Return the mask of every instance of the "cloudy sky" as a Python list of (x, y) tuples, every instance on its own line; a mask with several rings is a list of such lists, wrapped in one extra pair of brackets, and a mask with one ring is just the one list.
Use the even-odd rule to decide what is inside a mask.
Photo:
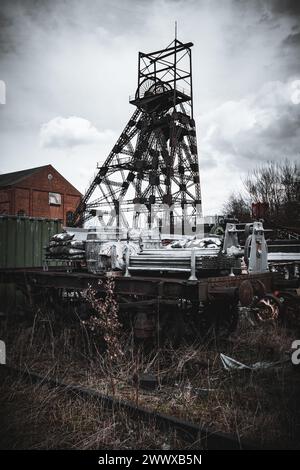
[(299, 159), (300, 126), (300, 2), (296, 0), (76, 0), (0, 0), (0, 78), (6, 85), (6, 104), (0, 104), (0, 174), (50, 163), (83, 193), (96, 171), (96, 164), (103, 162), (134, 109), (128, 102), (129, 95), (134, 93), (137, 80), (137, 54), (139, 50), (147, 52), (165, 47), (174, 37), (174, 21), (178, 20), (178, 38), (184, 42), (193, 41), (194, 103), (198, 140), (204, 215), (219, 213), (227, 194), (240, 188), (243, 175), (264, 160)]

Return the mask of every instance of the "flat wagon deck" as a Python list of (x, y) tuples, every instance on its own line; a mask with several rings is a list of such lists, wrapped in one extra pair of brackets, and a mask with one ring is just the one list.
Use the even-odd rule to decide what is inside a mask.
[[(206, 301), (218, 295), (232, 293), (234, 289), (238, 289), (245, 280), (255, 283), (259, 281), (264, 284), (266, 291), (270, 292), (278, 286), (279, 280), (275, 274), (271, 273), (216, 277), (212, 277), (201, 279), (194, 281), (178, 278), (139, 276), (134, 276), (128, 277), (116, 275), (115, 273), (107, 273), (103, 275), (97, 275), (82, 271), (68, 271), (64, 269), (51, 268), (46, 271), (39, 268), (16, 268), (12, 269), (0, 269), (0, 283), (14, 283), (20, 286), (29, 286), (38, 288), (73, 289), (86, 289), (89, 284), (95, 285), (100, 281), (104, 281), (109, 275), (113, 276), (115, 283), (115, 290), (117, 294), (154, 297), (162, 299), (171, 299), (176, 300), (183, 297), (196, 301)], [(103, 289), (100, 283), (99, 290)]]
[(65, 268), (50, 268), (46, 270), (39, 268), (0, 269), (0, 283), (14, 283), (25, 295), (30, 310), (42, 305), (58, 311), (63, 315), (68, 311), (82, 312), (86, 301), (83, 292), (91, 285), (100, 296), (105, 297), (107, 278), (114, 278), (114, 291), (124, 323), (137, 324), (136, 333), (142, 337), (155, 336), (156, 324), (174, 338), (181, 334), (187, 324), (196, 332), (205, 325), (205, 329), (213, 326), (227, 335), (236, 328), (239, 313), (238, 305), (261, 308), (259, 318), (276, 318), (280, 315), (281, 301), (273, 295), (275, 290), (297, 288), (300, 281), (295, 280), (288, 283), (275, 273), (244, 274), (232, 276), (209, 277), (196, 280), (189, 280), (177, 277), (126, 276), (118, 272), (109, 272), (102, 275), (89, 273), (85, 271), (69, 271)]

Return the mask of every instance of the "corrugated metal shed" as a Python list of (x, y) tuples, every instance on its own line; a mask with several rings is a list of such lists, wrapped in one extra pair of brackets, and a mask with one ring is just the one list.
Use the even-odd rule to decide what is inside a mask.
[[(0, 268), (42, 267), (44, 259), (44, 248), (48, 243), (51, 236), (62, 231), (62, 221), (42, 218), (22, 217), (5, 215), (0, 217)], [(0, 285), (0, 311), (16, 311), (18, 305), (21, 305), (24, 301), (22, 294), (18, 291), (14, 285), (5, 284), (7, 285)]]
[(43, 265), (44, 253), (44, 247), (48, 244), (49, 240), (52, 235), (61, 231), (62, 227), (61, 221), (57, 220), (38, 218), (11, 216), (0, 216), (0, 268), (28, 267), (39, 267)]

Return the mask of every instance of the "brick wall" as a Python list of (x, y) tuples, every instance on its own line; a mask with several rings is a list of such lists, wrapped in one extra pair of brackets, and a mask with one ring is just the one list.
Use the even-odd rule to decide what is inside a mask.
[[(68, 211), (74, 211), (80, 200), (81, 194), (61, 175), (50, 165), (49, 165), (9, 188), (0, 189), (0, 213), (5, 212), (9, 214), (16, 215), (22, 211), (28, 216), (61, 219), (66, 223), (66, 215)], [(49, 205), (49, 192), (58, 193), (61, 195), (61, 205)]]
[(23, 210), (26, 214), (30, 215), (30, 189), (14, 188), (14, 210), (15, 214), (17, 214), (19, 210)]
[(9, 213), (11, 209), (11, 202), (10, 191), (8, 190), (3, 190), (1, 191), (0, 192), (0, 214), (5, 213)]

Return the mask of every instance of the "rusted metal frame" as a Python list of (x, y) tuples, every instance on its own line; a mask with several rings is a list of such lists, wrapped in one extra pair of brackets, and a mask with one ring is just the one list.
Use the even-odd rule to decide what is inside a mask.
[[(131, 121), (135, 121), (137, 116), (140, 114), (140, 111), (137, 109), (133, 114), (119, 138), (116, 144), (117, 145), (121, 145), (121, 141), (123, 146), (127, 145), (136, 134), (138, 130), (135, 126), (131, 132), (131, 133), (127, 134), (127, 129), (129, 129), (133, 126), (129, 125), (130, 120)], [(99, 187), (104, 178), (103, 177), (99, 183), (100, 173), (101, 169), (100, 169), (95, 178), (87, 193), (85, 195), (83, 200), (87, 201), (98, 184)], [(117, 154), (112, 150), (103, 165), (104, 167), (110, 164), (113, 159), (113, 158), (117, 157), (118, 154)], [(124, 135), (128, 138), (124, 141)], [(82, 216), (82, 221), (84, 218), (84, 216)], [(87, 205), (85, 202), (85, 206)], [(113, 197), (112, 194), (111, 197)]]
[[(165, 298), (174, 299), (187, 295), (192, 299), (197, 300), (197, 289), (190, 283), (185, 280), (165, 280), (160, 278), (138, 277), (127, 278), (121, 277), (115, 279), (115, 291), (117, 294), (138, 295), (153, 297), (161, 296)], [(25, 285), (29, 283), (41, 288), (73, 288), (84, 289), (91, 283), (101, 291), (104, 287), (98, 284), (99, 279), (103, 280), (107, 279), (105, 275), (102, 276), (89, 274), (48, 272), (33, 272), (27, 271), (15, 272), (13, 271), (5, 275), (6, 282), (12, 282)]]
[(162, 305), (175, 305), (178, 303), (177, 299), (163, 299), (159, 297), (157, 298), (146, 300), (137, 300), (130, 302), (118, 302), (118, 305), (120, 309), (130, 309), (134, 311), (135, 309), (136, 308), (150, 306), (157, 306), (158, 303)]
[[(190, 199), (195, 199), (195, 196), (187, 190), (189, 188), (187, 187), (185, 191), (184, 190), (185, 194), (187, 194), (192, 198)], [(179, 187), (180, 183), (177, 181), (176, 176), (172, 176), (171, 178), (175, 184)], [(173, 192), (173, 196), (177, 195), (179, 193), (183, 191), (179, 189), (178, 190), (178, 191), (174, 193)]]
[[(155, 298), (171, 299), (186, 298), (192, 301), (206, 301), (211, 297), (215, 295), (227, 294), (231, 296), (240, 283), (246, 279), (253, 280), (258, 279), (264, 283), (268, 292), (272, 292), (274, 282), (274, 278), (270, 272), (262, 275), (260, 274), (247, 276), (243, 275), (232, 277), (219, 277), (190, 282), (186, 280), (142, 277), (133, 277), (129, 278), (119, 277), (115, 277), (115, 291), (117, 294), (134, 295), (140, 295)], [(70, 288), (85, 289), (90, 284), (97, 285), (99, 279), (105, 280), (106, 276), (100, 276), (82, 273), (73, 273), (33, 271), (25, 270), (21, 271), (13, 270), (2, 270), (0, 273), (0, 280), (5, 283), (30, 284), (42, 288)], [(100, 284), (97, 288), (101, 291), (102, 288)]]
[[(92, 183), (83, 197), (77, 208), (74, 213), (73, 220), (75, 224), (76, 220), (82, 209), (84, 213), (84, 207), (85, 209), (86, 202), (90, 197), (94, 191), (98, 183), (97, 182), (100, 176), (100, 171), (102, 170), (99, 170), (99, 171), (94, 179), (93, 183)], [(122, 141), (123, 137), (126, 133), (127, 129), (128, 129), (132, 126), (129, 126), (129, 122), (133, 121), (137, 121), (136, 120), (140, 113), (140, 109), (136, 109), (130, 119), (126, 125), (117, 142), (117, 146)], [(104, 166), (109, 165), (114, 156), (116, 154), (112, 151), (111, 151), (103, 165)], [(131, 140), (133, 136), (130, 136), (129, 141)]]
[[(182, 80), (183, 80), (190, 86), (189, 82), (184, 79), (191, 76), (189, 75), (191, 74), (187, 74), (183, 76), (181, 76), (177, 73), (176, 75), (179, 77), (176, 78), (176, 82)], [(174, 79), (170, 79), (168, 80), (164, 80), (164, 83), (174, 83)], [(178, 92), (179, 91), (180, 93), (180, 90), (174, 89)]]
[[(155, 61), (164, 59), (164, 58), (174, 54), (174, 50), (176, 49), (178, 53), (193, 46), (193, 43), (189, 42), (190, 43), (182, 43), (178, 40), (175, 45), (172, 47), (167, 47), (167, 48), (152, 52), (148, 54), (146, 53), (141, 53), (141, 57), (145, 57), (149, 59), (152, 63)], [(177, 46), (177, 42), (180, 43), (180, 46)], [(174, 42), (173, 40), (171, 44)], [(158, 55), (158, 57), (154, 56)]]

